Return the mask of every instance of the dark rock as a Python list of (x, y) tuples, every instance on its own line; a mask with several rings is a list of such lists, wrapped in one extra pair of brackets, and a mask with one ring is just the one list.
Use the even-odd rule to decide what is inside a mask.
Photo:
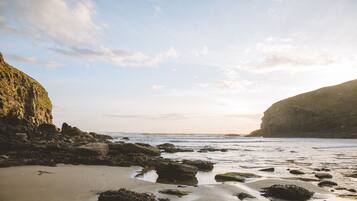
[(356, 193), (357, 191), (354, 189), (348, 189), (349, 193), (350, 192)]
[(229, 150), (227, 149), (220, 149), (209, 147), (203, 147), (205, 148), (201, 148), (198, 152), (203, 153), (210, 152), (214, 152), (218, 151), (222, 152), (226, 152)]
[(138, 193), (124, 189), (120, 189), (117, 191), (109, 191), (103, 192), (99, 194), (98, 201), (156, 201), (156, 199), (154, 195), (145, 193)]
[(157, 149), (158, 147), (161, 151), (162, 150), (167, 153), (171, 153), (184, 152), (192, 152), (195, 150), (189, 149), (184, 149), (178, 148), (174, 145), (170, 143), (166, 143), (158, 145), (157, 144)]
[(38, 128), (40, 132), (48, 134), (53, 134), (51, 135), (58, 133), (58, 129), (57, 128), (54, 124), (44, 123), (42, 124), (38, 127)]
[(158, 201), (170, 201), (170, 199), (166, 198), (158, 198)]
[(218, 174), (215, 176), (215, 180), (219, 182), (229, 181), (233, 181), (244, 182), (245, 180), (245, 178), (256, 178), (260, 177), (260, 176), (250, 173), (233, 172), (230, 172), (222, 174)]
[(258, 171), (270, 172), (274, 172), (275, 170), (275, 168), (263, 168), (265, 169), (261, 169)]
[(122, 137), (122, 140), (130, 140), (129, 137)]
[(65, 123), (63, 123), (62, 126), (61, 132), (63, 135), (67, 135), (71, 136), (80, 135), (83, 133), (79, 128), (70, 126), (69, 124)]
[(111, 143), (113, 144), (109, 144), (109, 151), (111, 154), (124, 153), (140, 153), (148, 155), (157, 156), (158, 156), (161, 154), (160, 150), (155, 147), (151, 146), (145, 146), (137, 144), (127, 143), (121, 144), (115, 143)]
[(213, 168), (214, 163), (210, 162), (211, 161), (195, 160), (183, 160), (182, 163), (190, 165), (197, 167), (199, 171), (211, 171)]
[(289, 170), (290, 174), (299, 175), (305, 174), (305, 173), (299, 170), (290, 170), (290, 172)]
[(332, 181), (325, 180), (318, 183), (319, 188), (320, 187), (328, 187), (337, 186), (337, 183), (336, 183)]
[(315, 171), (319, 171), (330, 172), (331, 170), (327, 168), (314, 168)]
[(158, 147), (156, 148), (163, 149), (168, 149), (175, 148), (175, 145), (170, 143), (164, 143), (156, 146)]
[(247, 193), (241, 192), (242, 193), (237, 193), (236, 196), (241, 200), (243, 200), (247, 198), (252, 199), (253, 199), (257, 198)]
[(160, 190), (159, 193), (171, 195), (174, 195), (180, 197), (187, 195), (192, 192), (188, 191), (183, 191), (175, 189), (163, 189), (165, 190)]
[(316, 173), (315, 176), (316, 177), (320, 179), (327, 179), (332, 178), (332, 175), (327, 173)]
[(101, 143), (97, 142), (95, 143), (90, 143), (85, 145), (79, 146), (77, 150), (78, 152), (87, 154), (92, 155), (102, 156), (106, 156), (109, 150), (109, 148), (108, 144), (104, 143)]
[(301, 187), (294, 185), (274, 185), (263, 189), (263, 196), (268, 197), (278, 198), (281, 199), (299, 201), (304, 201), (310, 199), (313, 195), (314, 193)]
[(164, 163), (157, 164), (156, 167), (156, 172), (158, 175), (158, 182), (162, 183), (166, 183), (183, 184), (193, 185), (197, 184), (197, 178), (195, 177), (197, 173), (198, 169), (197, 167), (189, 165), (176, 162), (162, 162)]

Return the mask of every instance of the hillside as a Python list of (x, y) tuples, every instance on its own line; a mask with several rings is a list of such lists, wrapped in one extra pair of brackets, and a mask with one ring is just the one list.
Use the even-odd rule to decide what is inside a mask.
[(0, 54), (0, 121), (5, 121), (8, 123), (18, 123), (19, 121), (24, 122), (29, 125), (37, 126), (44, 123), (52, 123), (52, 105), (47, 92), (38, 82), (29, 76), (8, 64), (5, 61), (1, 53)]
[(338, 85), (327, 87), (285, 99), (273, 104), (270, 108), (264, 112), (260, 129), (251, 133), (251, 136), (278, 137), (318, 137), (325, 138), (329, 137), (334, 138), (357, 138), (357, 80), (353, 80)]

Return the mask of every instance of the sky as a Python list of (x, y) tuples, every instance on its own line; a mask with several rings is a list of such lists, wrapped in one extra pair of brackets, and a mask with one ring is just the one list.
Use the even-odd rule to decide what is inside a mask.
[(101, 131), (179, 133), (248, 133), (259, 128), (263, 112), (273, 103), (290, 96), (357, 78), (357, 1), (353, 0), (192, 0), (50, 0), (0, 0), (0, 49), (7, 62), (35, 78), (46, 88), (53, 103), (54, 123), (59, 126), (65, 121), (84, 130)]

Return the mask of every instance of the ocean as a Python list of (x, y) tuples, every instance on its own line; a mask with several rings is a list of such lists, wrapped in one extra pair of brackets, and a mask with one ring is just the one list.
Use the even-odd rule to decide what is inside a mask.
[[(297, 177), (317, 179), (314, 175), (316, 168), (326, 168), (331, 171), (327, 172), (333, 176), (332, 181), (337, 182), (339, 187), (343, 187), (357, 189), (357, 179), (343, 176), (346, 174), (357, 171), (357, 139), (328, 139), (306, 138), (252, 138), (228, 135), (190, 134), (153, 134), (131, 133), (109, 133), (116, 139), (113, 141), (121, 141), (123, 137), (129, 137), (128, 142), (139, 143), (147, 143), (152, 145), (156, 145), (164, 143), (171, 143), (180, 148), (187, 149), (193, 149), (195, 152), (162, 153), (162, 157), (167, 158), (180, 160), (185, 159), (192, 159), (207, 160), (215, 163), (213, 171), (209, 172), (200, 172), (197, 174), (198, 184), (213, 184), (217, 183), (214, 178), (215, 174), (228, 172), (232, 171), (253, 173), (262, 176), (261, 178), (253, 178), (250, 180), (265, 179), (293, 179)], [(150, 171), (139, 179), (155, 182), (157, 177), (155, 171)], [(200, 148), (210, 147), (220, 149), (228, 149), (227, 153), (219, 151), (203, 153), (197, 152)], [(295, 169), (303, 171), (305, 175), (293, 175), (288, 172)], [(259, 170), (263, 168), (271, 168), (275, 168), (275, 172), (264, 172)], [(309, 181), (317, 185), (318, 181)], [(345, 192), (335, 191), (336, 194)]]

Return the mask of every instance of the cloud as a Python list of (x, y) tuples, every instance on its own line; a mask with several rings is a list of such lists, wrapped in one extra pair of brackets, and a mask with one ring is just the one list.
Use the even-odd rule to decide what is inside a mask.
[(0, 30), (29, 36), (38, 40), (50, 40), (62, 45), (73, 45), (92, 44), (97, 42), (99, 28), (93, 21), (93, 15), (95, 12), (94, 6), (91, 1), (87, 0), (78, 2), (74, 1), (70, 3), (64, 0), (35, 0), (31, 1), (15, 0), (0, 2)]
[(138, 119), (155, 120), (182, 120), (187, 119), (186, 115), (177, 113), (164, 113), (166, 114), (150, 115), (140, 115), (142, 114), (136, 115), (131, 115), (123, 114), (125, 115), (113, 114), (106, 114), (103, 116), (113, 118), (132, 119)]
[(13, 54), (9, 56), (9, 59), (18, 62), (28, 64), (34, 64), (51, 68), (54, 68), (60, 66), (60, 64), (54, 61), (41, 61), (34, 57), (20, 56), (22, 55), (20, 55)]
[(159, 91), (165, 89), (165, 87), (166, 86), (162, 85), (155, 84), (151, 86), (152, 90), (157, 91)]
[(49, 48), (53, 51), (63, 55), (78, 58), (78, 57), (85, 58), (93, 60), (98, 60), (107, 62), (115, 65), (122, 66), (156, 66), (170, 59), (179, 57), (177, 51), (173, 48), (171, 48), (166, 51), (153, 56), (149, 56), (141, 52), (130, 52), (123, 50), (114, 50), (105, 48), (95, 49), (80, 48), (74, 47), (69, 48)]

